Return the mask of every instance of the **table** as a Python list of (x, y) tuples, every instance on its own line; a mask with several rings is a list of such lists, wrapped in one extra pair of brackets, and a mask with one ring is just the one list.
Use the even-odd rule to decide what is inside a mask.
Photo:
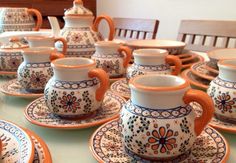
[[(52, 157), (54, 163), (66, 163), (64, 162), (73, 163), (93, 163), (97, 162), (93, 157), (89, 149), (89, 141), (90, 137), (97, 127), (89, 128), (88, 129), (72, 130), (50, 129), (37, 126), (30, 123), (25, 119), (23, 114), (25, 107), (33, 100), (6, 96), (1, 93), (0, 92), (0, 119), (8, 120), (33, 131), (41, 137), (47, 144), (51, 153)], [(223, 132), (220, 132), (224, 135), (230, 146), (231, 153), (229, 158), (228, 163), (236, 163), (236, 134), (232, 134)], [(7, 81), (6, 79), (0, 79), (0, 84), (1, 84)]]

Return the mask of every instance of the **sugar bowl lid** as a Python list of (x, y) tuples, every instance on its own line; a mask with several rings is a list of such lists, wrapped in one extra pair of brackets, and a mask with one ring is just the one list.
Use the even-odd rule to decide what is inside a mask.
[(65, 11), (64, 15), (67, 16), (93, 16), (93, 13), (88, 9), (83, 6), (83, 1), (81, 0), (74, 0), (73, 5), (73, 7)]
[(5, 44), (2, 44), (0, 47), (0, 49), (17, 49), (28, 48), (28, 45), (25, 41), (25, 40), (15, 37), (14, 38), (10, 38), (9, 42)]

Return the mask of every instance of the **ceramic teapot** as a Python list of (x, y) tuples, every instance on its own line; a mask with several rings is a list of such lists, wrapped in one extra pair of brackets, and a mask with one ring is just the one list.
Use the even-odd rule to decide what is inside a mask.
[[(94, 22), (94, 17), (92, 12), (84, 7), (83, 4), (82, 0), (74, 0), (74, 4), (72, 8), (66, 10), (64, 15), (65, 24), (64, 28), (60, 31), (60, 37), (63, 37), (67, 42), (67, 51), (66, 56), (81, 57), (83, 57), (90, 58), (91, 56), (95, 51), (95, 42), (103, 40), (103, 39), (102, 35), (98, 32), (98, 26), (103, 19), (107, 21), (110, 30), (108, 39), (111, 40), (113, 39), (115, 30), (114, 25), (112, 19), (108, 16), (104, 15), (97, 17)], [(63, 45), (63, 44), (59, 42), (55, 44), (57, 45), (56, 46), (59, 51), (62, 51)], [(52, 24), (54, 23), (51, 23), (52, 29), (56, 24), (58, 23)]]
[[(1, 7), (0, 10), (0, 33), (8, 31), (31, 31), (33, 30), (38, 31), (40, 28), (42, 24), (42, 17), (41, 13), (37, 10), (36, 9), (20, 8), (15, 8), (11, 7), (5, 8), (6, 7)], [(37, 22), (35, 23), (33, 16), (34, 15), (35, 15), (37, 19)]]

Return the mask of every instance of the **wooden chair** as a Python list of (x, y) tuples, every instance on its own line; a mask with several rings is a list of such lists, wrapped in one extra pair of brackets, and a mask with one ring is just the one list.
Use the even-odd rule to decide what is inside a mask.
[(115, 26), (116, 35), (115, 38), (122, 39), (154, 39), (156, 38), (157, 30), (158, 32), (159, 21), (154, 19), (146, 19), (128, 18), (113, 18)]
[(210, 20), (182, 20), (180, 26), (177, 40), (185, 42), (187, 44), (186, 49), (197, 51), (207, 52), (207, 51), (218, 48), (235, 48), (236, 46), (236, 21), (230, 21)]

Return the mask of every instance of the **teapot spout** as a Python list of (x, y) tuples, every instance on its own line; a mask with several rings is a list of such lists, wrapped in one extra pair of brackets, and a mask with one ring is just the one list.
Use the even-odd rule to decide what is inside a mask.
[(60, 35), (60, 28), (59, 23), (56, 17), (50, 16), (48, 16), (48, 20), (49, 20), (52, 31), (53, 36), (55, 37), (59, 37)]

